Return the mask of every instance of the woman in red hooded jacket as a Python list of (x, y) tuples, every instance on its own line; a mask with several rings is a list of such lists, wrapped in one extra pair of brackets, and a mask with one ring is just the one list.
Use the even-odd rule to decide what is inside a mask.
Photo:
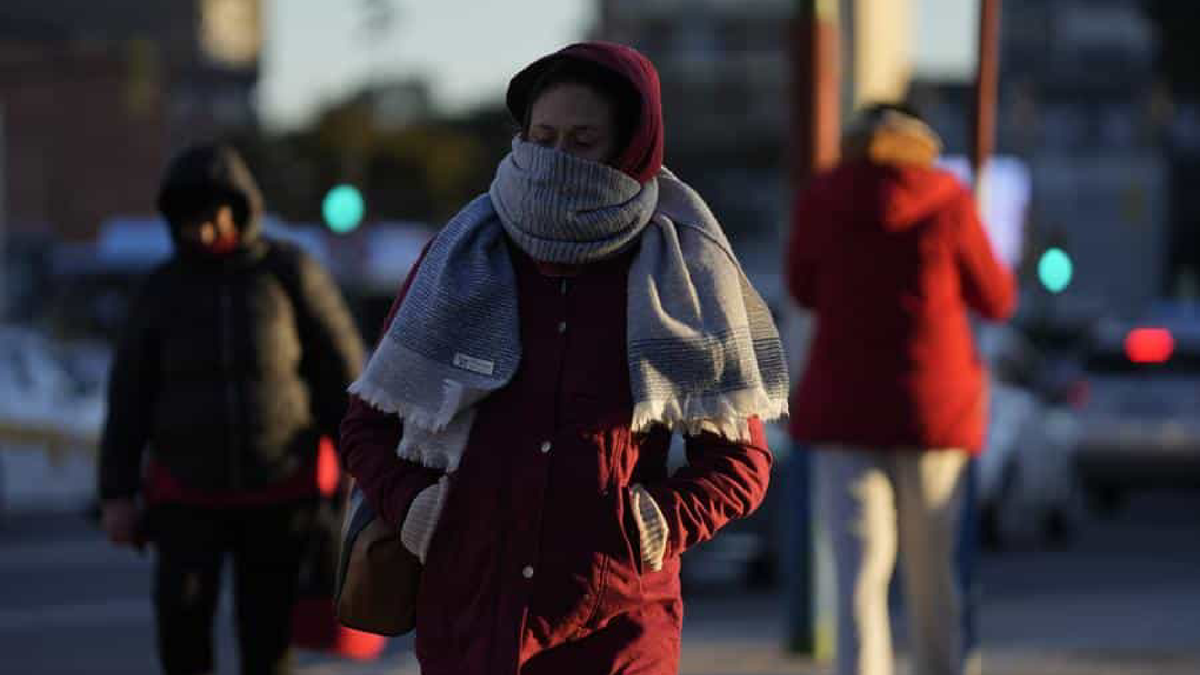
[[(417, 606), (416, 653), (424, 675), (676, 673), (682, 613), (678, 573), (680, 554), (756, 507), (766, 491), (771, 460), (761, 422), (786, 414), (787, 382), (778, 337), (767, 309), (744, 275), (717, 221), (697, 194), (662, 166), (663, 133), (658, 76), (648, 59), (625, 45), (593, 42), (569, 46), (532, 64), (512, 78), (506, 102), (522, 129), (487, 193), (467, 205), (432, 241), (399, 295), (381, 342), (353, 391), (351, 410), (343, 423), (341, 452), (371, 505), (425, 564)], [(688, 464), (669, 476), (666, 463), (671, 434), (677, 430), (686, 438)]]
[(964, 672), (966, 665), (960, 626), (960, 602), (951, 557), (964, 500), (967, 460), (982, 448), (986, 419), (985, 371), (976, 353), (969, 322), (970, 309), (986, 319), (1003, 320), (1013, 312), (1016, 298), (1014, 279), (993, 253), (970, 193), (952, 174), (933, 165), (941, 148), (940, 138), (910, 108), (881, 103), (862, 111), (843, 137), (843, 162), (811, 183), (797, 201), (787, 267), (789, 289), (797, 303), (814, 311), (817, 326), (805, 373), (794, 394), (792, 436), (815, 449), (814, 483), (824, 528), (830, 536), (837, 574), (837, 674), (884, 675), (893, 672), (887, 594), (897, 552), (902, 556), (914, 673), (954, 675)]

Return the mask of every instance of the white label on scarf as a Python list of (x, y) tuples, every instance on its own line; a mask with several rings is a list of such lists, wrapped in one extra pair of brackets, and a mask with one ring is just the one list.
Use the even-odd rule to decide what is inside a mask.
[(484, 375), (493, 375), (494, 371), (494, 362), (476, 358), (460, 353), (455, 353), (453, 361), (453, 365), (459, 368)]

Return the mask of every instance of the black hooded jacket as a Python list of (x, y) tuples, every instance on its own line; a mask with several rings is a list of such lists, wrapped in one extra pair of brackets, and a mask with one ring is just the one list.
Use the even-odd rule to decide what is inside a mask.
[[(134, 304), (116, 352), (109, 383), (108, 414), (101, 442), (100, 495), (103, 499), (132, 496), (141, 489), (143, 452), (147, 451), (175, 478), (186, 487), (217, 492), (257, 490), (285, 480), (315, 458), (319, 436), (334, 438), (346, 404), (346, 388), (359, 371), (363, 356), (361, 341), (338, 289), (321, 266), (297, 248), (260, 237), (261, 196), (248, 169), (232, 148), (210, 144), (187, 151), (170, 165), (157, 202), (170, 227), (175, 244), (175, 255), (151, 273)], [(180, 217), (215, 202), (232, 205), (241, 238), (237, 250), (218, 257), (193, 248), (179, 237)]]

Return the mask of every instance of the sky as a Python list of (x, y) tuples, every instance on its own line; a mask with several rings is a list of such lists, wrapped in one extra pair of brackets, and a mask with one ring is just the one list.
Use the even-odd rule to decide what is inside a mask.
[(456, 110), (487, 100), (500, 100), (509, 77), (530, 61), (584, 36), (593, 23), (594, 0), (391, 0), (396, 18), (389, 35), (374, 45), (363, 21), (362, 0), (268, 0), (264, 1), (266, 35), (258, 100), (265, 122), (274, 128), (294, 126), (312, 115), (325, 102), (335, 100), (360, 88), (370, 76), (385, 78), (415, 74), (431, 76), (435, 103)]
[[(265, 124), (272, 129), (294, 128), (308, 121), (323, 105), (357, 90), (372, 77), (383, 79), (418, 74), (430, 76), (436, 104), (458, 111), (486, 101), (499, 101), (509, 77), (534, 59), (584, 36), (594, 22), (596, 0), (389, 0), (395, 8), (395, 21), (385, 37), (374, 41), (365, 21), (364, 0), (264, 0), (265, 42), (258, 102)], [(976, 0), (911, 0), (914, 6), (914, 63), (917, 73), (964, 78), (974, 67)]]

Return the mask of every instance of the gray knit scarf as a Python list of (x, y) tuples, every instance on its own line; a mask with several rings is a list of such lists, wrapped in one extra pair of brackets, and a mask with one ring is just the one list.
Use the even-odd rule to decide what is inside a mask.
[(787, 413), (788, 385), (783, 351), (769, 310), (746, 278), (718, 222), (698, 194), (665, 169), (644, 185), (618, 170), (517, 139), (498, 169), (489, 193), (473, 200), (435, 237), (385, 337), (350, 391), (383, 411), (398, 413), (405, 425), (399, 456), (435, 468), (454, 471), (462, 456), (478, 402), (510, 382), (521, 360), (515, 276), (504, 237), (536, 260), (558, 263), (586, 263), (606, 259), (641, 241), (628, 274), (627, 347), (634, 405), (631, 427), (638, 432), (659, 423), (690, 434), (707, 429), (734, 440), (748, 440), (747, 418), (753, 414), (769, 421)]

